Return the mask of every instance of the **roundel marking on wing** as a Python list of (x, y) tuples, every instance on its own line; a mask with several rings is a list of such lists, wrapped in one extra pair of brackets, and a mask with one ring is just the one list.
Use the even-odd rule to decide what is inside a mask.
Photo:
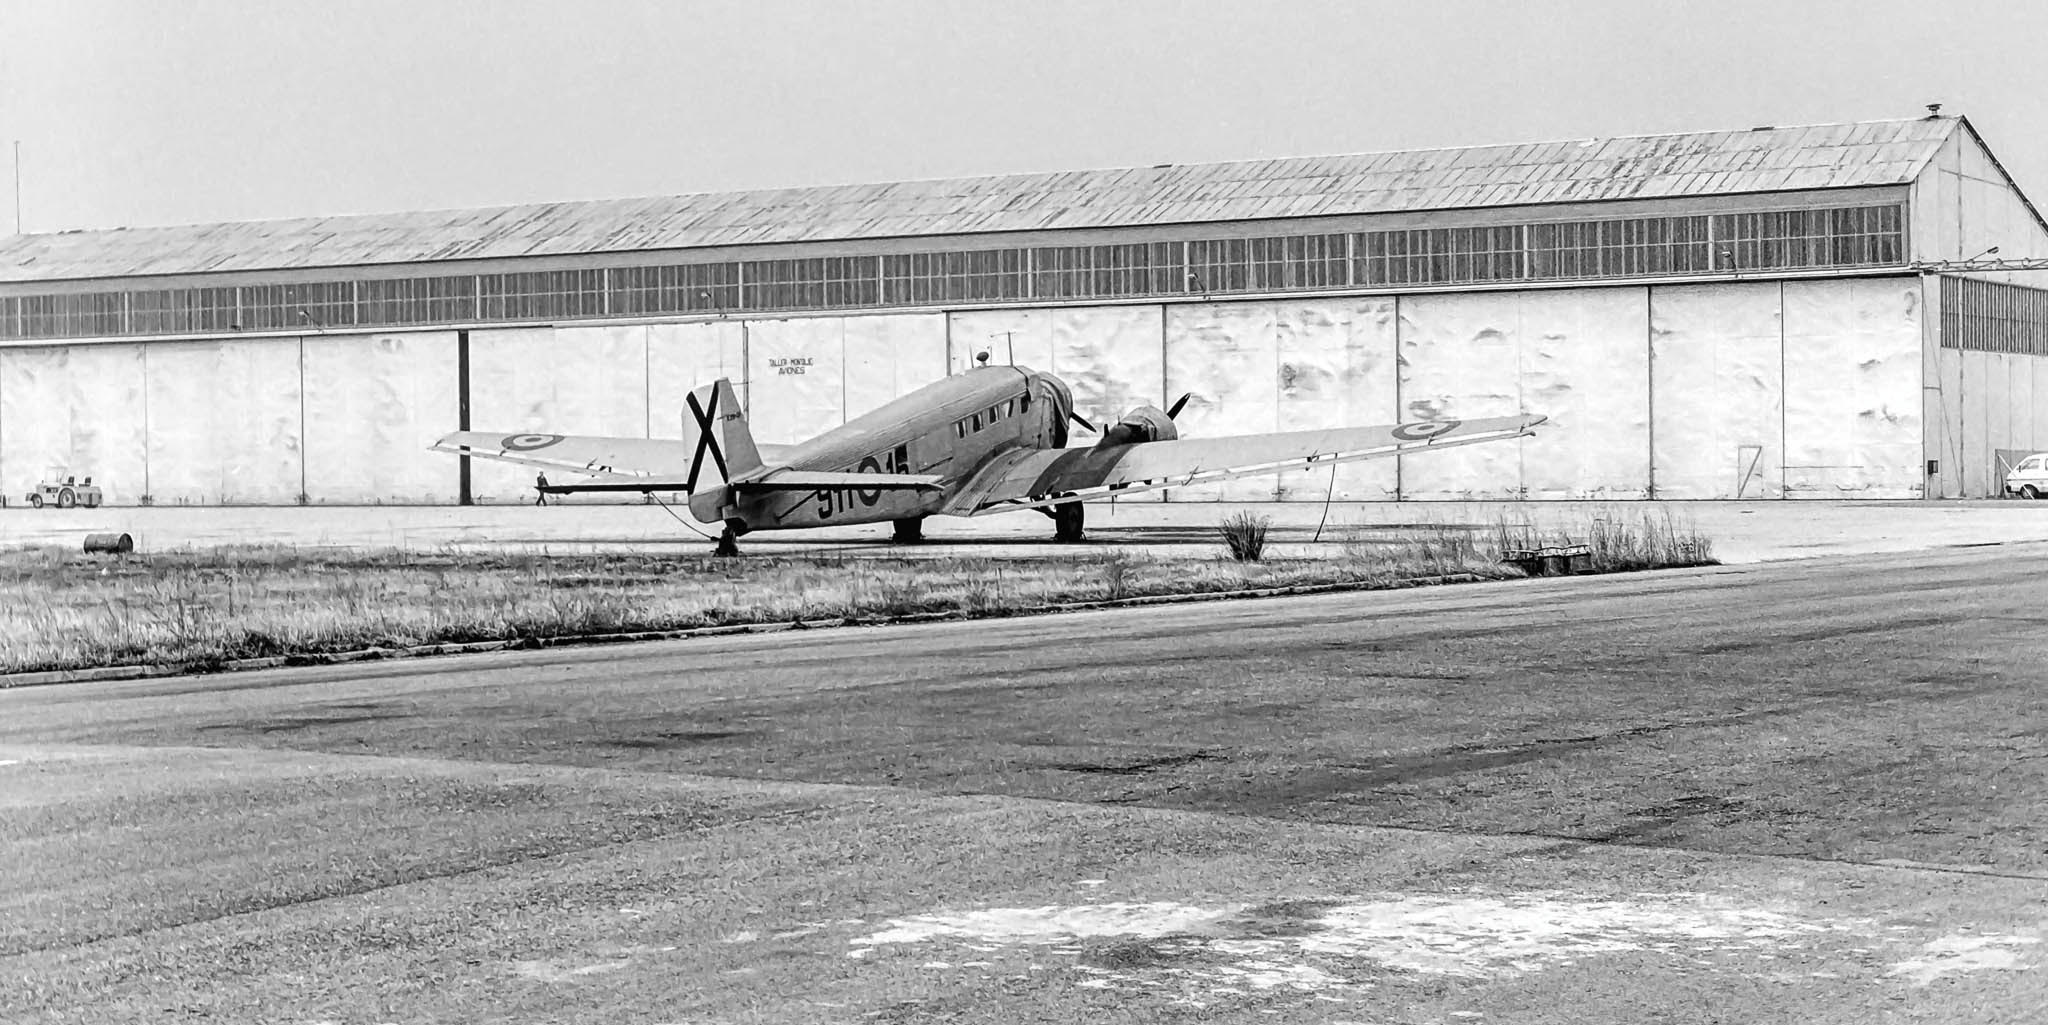
[(1395, 438), (1406, 441), (1418, 441), (1427, 440), (1447, 433), (1457, 428), (1462, 422), (1456, 419), (1441, 420), (1404, 424), (1394, 427), (1391, 432)]
[(505, 436), (500, 442), (506, 451), (532, 451), (552, 446), (564, 440), (564, 436), (556, 434), (530, 433)]

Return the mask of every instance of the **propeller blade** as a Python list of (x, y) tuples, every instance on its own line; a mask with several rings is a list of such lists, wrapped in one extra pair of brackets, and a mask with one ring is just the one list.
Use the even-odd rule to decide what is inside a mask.
[(1169, 420), (1176, 418), (1178, 414), (1192, 397), (1192, 392), (1187, 392), (1181, 396), (1167, 409), (1166, 414)]
[(1084, 429), (1092, 433), (1101, 433), (1091, 422), (1076, 412), (1070, 412), (1070, 419)]

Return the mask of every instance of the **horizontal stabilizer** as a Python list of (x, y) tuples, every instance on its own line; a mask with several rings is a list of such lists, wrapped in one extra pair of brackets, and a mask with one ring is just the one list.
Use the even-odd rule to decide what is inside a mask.
[[(873, 473), (785, 470), (770, 470), (761, 478), (731, 482), (734, 488), (744, 491), (833, 491), (938, 490), (941, 478), (935, 475), (886, 474)], [(591, 492), (680, 492), (689, 490), (687, 481), (654, 477), (626, 480), (610, 479), (564, 484), (552, 484), (540, 489), (552, 495)]]
[(563, 494), (585, 491), (640, 492), (697, 492), (742, 479), (766, 475), (763, 458), (781, 458), (780, 448), (756, 445), (730, 381), (723, 378), (686, 394), (679, 438), (669, 439), (570, 435), (541, 432), (458, 431), (444, 436), (428, 447), (434, 451), (583, 475), (591, 480), (544, 486), (546, 493)]

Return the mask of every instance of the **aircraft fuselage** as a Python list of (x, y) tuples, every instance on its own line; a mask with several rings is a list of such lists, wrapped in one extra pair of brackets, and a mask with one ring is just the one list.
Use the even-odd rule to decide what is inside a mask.
[(952, 491), (992, 458), (1018, 447), (1058, 447), (1065, 444), (1072, 396), (1058, 379), (1019, 366), (982, 367), (933, 383), (848, 422), (844, 426), (787, 450), (782, 458), (791, 467), (818, 471), (940, 475), (939, 491), (883, 490), (755, 493), (741, 499), (738, 511), (748, 530), (781, 529), (873, 523), (921, 517), (939, 511)]

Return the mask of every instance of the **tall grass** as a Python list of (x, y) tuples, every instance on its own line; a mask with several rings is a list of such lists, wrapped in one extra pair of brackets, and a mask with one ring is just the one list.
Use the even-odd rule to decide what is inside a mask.
[(828, 553), (796, 558), (626, 555), (552, 556), (537, 553), (359, 552), (262, 545), (99, 559), (53, 548), (0, 551), (0, 673), (144, 663), (203, 668), (233, 659), (487, 640), (507, 640), (783, 621), (878, 617), (927, 612), (999, 615), (1047, 604), (1324, 583), (1382, 584), (1405, 578), (1462, 574), (1500, 578), (1520, 575), (1499, 560), (1507, 548), (1588, 543), (1595, 570), (1711, 562), (1709, 540), (1667, 518), (1644, 517), (1638, 526), (1612, 516), (1562, 530), (1503, 520), (1489, 527), (1447, 524), (1369, 533), (1354, 529), (1340, 546), (1320, 546), (1307, 556), (1275, 557), (1261, 526), (1259, 560), (1154, 556), (1126, 551), (1042, 558), (850, 557)]

